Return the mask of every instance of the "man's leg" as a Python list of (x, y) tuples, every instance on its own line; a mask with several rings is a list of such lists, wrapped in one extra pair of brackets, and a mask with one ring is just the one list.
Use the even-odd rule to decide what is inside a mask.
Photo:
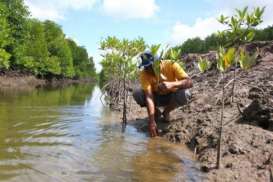
[(189, 91), (189, 90), (180, 89), (173, 93), (171, 99), (169, 103), (165, 108), (163, 112), (163, 114), (165, 121), (169, 122), (170, 120), (170, 112), (176, 108), (180, 106), (182, 106), (188, 103), (189, 98), (190, 100), (191, 95)]
[(133, 97), (137, 104), (141, 106), (141, 107), (145, 107), (146, 106), (145, 95), (144, 91), (142, 89), (138, 88), (139, 89), (135, 89), (133, 92)]
[(176, 108), (177, 108), (178, 105), (177, 105), (175, 101), (170, 101), (170, 105), (169, 103), (164, 109), (163, 114), (165, 120), (167, 121), (171, 120), (170, 119), (169, 115), (171, 111), (172, 111)]
[[(134, 99), (137, 103), (139, 105), (142, 107), (146, 107), (146, 103), (145, 94), (143, 90), (139, 88), (139, 89), (134, 90), (133, 93), (133, 97)], [(155, 110), (155, 118), (157, 122), (159, 120), (161, 116), (161, 112), (156, 105)]]

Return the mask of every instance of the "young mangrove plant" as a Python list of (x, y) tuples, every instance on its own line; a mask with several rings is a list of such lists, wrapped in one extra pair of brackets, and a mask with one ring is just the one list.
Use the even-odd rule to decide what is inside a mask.
[(128, 107), (127, 103), (129, 94), (129, 86), (132, 81), (136, 80), (137, 74), (137, 62), (134, 61), (134, 57), (136, 57), (139, 53), (144, 51), (146, 47), (145, 41), (141, 38), (136, 39), (131, 41), (126, 39), (120, 40), (115, 37), (109, 37), (104, 40), (101, 43), (100, 49), (103, 51), (103, 59), (101, 63), (102, 67), (102, 73), (104, 73), (99, 76), (103, 77), (104, 83), (102, 83), (103, 87), (102, 92), (109, 96), (110, 103), (110, 107), (114, 108), (119, 106), (121, 101), (123, 117), (122, 120), (122, 130), (124, 133), (127, 123), (127, 115)]
[(185, 69), (185, 65), (183, 61), (181, 61), (181, 51), (180, 49), (176, 49), (172, 48), (171, 50), (170, 48), (170, 53), (169, 58), (173, 63), (177, 63), (184, 69)]
[[(235, 65), (233, 73), (232, 88), (232, 103), (233, 101), (234, 93), (236, 78), (236, 72), (238, 60), (242, 69), (248, 69), (255, 64), (256, 54), (253, 54), (251, 57), (245, 50), (241, 50), (239, 54), (235, 50), (238, 49), (241, 44), (252, 41), (255, 35), (254, 32), (254, 28), (262, 22), (261, 18), (265, 8), (255, 8), (250, 14), (247, 7), (242, 10), (236, 10), (237, 14), (233, 16), (229, 17), (224, 17), (226, 16), (221, 15), (219, 22), (228, 26), (229, 27), (226, 31), (219, 32), (220, 38), (222, 35), (223, 39), (222, 46), (219, 47), (218, 53), (217, 68), (221, 72), (222, 86), (222, 104), (220, 121), (218, 129), (217, 159), (216, 166), (219, 170), (220, 166), (221, 154), (221, 144), (223, 129), (224, 112), (225, 104), (225, 86), (224, 82), (225, 78), (225, 72)], [(240, 55), (238, 59), (236, 55)], [(232, 48), (228, 47), (235, 46)], [(228, 49), (224, 48), (227, 47)]]
[(211, 62), (206, 58), (199, 57), (199, 60), (197, 66), (198, 64), (198, 68), (201, 73), (205, 73), (207, 71), (211, 68)]
[(218, 169), (220, 168), (221, 152), (221, 144), (223, 129), (224, 116), (225, 98), (225, 86), (224, 82), (225, 78), (225, 72), (230, 68), (232, 64), (235, 60), (235, 49), (233, 48), (228, 49), (227, 51), (222, 47), (220, 47), (218, 53), (217, 67), (220, 72), (221, 72), (222, 88), (222, 97), (221, 101), (222, 105), (221, 112), (220, 120), (218, 128), (218, 133), (217, 152), (217, 157), (216, 168)]
[(253, 53), (252, 55), (245, 50), (246, 49), (242, 49), (240, 50), (239, 61), (241, 69), (245, 70), (249, 70), (250, 68), (256, 64), (257, 54), (258, 53)]
[[(249, 42), (253, 40), (255, 36), (255, 29), (253, 29), (263, 22), (262, 20), (262, 16), (264, 12), (265, 8), (266, 7), (260, 8), (261, 7), (253, 8), (255, 9), (251, 12), (248, 11), (248, 6), (241, 10), (237, 9), (236, 10), (236, 14), (232, 16), (228, 17), (221, 15), (218, 21), (222, 24), (228, 27), (226, 30), (217, 33), (222, 41), (221, 45), (227, 48), (230, 47), (235, 47), (237, 50), (240, 45)], [(234, 92), (236, 80), (237, 61), (235, 61), (235, 66), (233, 72), (232, 99), (231, 97), (232, 103), (234, 100)]]
[[(221, 90), (221, 104), (222, 104), (221, 108), (220, 119), (217, 131), (218, 131), (217, 151), (217, 155), (216, 168), (218, 169), (220, 168), (221, 160), (221, 144), (223, 133), (223, 126), (225, 126), (224, 122), (225, 100), (225, 89), (233, 80), (229, 81), (225, 86), (225, 75), (227, 71), (229, 71), (232, 66), (236, 61), (237, 59), (240, 64), (241, 69), (246, 70), (250, 69), (256, 62), (257, 54), (255, 53), (251, 54), (247, 52), (243, 49), (240, 50), (240, 54), (236, 54), (236, 52), (235, 48), (231, 48), (227, 49), (223, 47), (219, 47), (219, 49), (217, 53), (217, 68), (220, 72)], [(204, 59), (200, 59), (199, 62), (198, 66), (200, 67), (200, 71), (203, 73), (207, 65), (206, 64)]]

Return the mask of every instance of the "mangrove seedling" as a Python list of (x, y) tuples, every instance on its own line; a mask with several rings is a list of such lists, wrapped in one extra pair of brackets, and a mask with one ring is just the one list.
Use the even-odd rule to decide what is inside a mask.
[[(262, 18), (263, 12), (264, 14), (265, 7), (261, 8), (257, 7), (251, 12), (248, 11), (248, 7), (246, 7), (242, 10), (236, 9), (236, 14), (232, 16), (228, 17), (223, 15), (222, 14), (218, 20), (220, 23), (228, 27), (226, 30), (222, 31), (219, 32), (219, 36), (223, 42), (222, 41), (222, 46), (227, 47), (233, 47), (237, 48), (241, 45), (245, 43), (250, 42), (254, 39), (255, 35), (255, 33), (254, 28), (263, 22)], [(237, 60), (235, 63), (235, 67), (233, 71), (232, 95), (231, 99), (233, 103), (234, 97), (234, 92), (236, 80)]]
[(235, 49), (233, 48), (228, 49), (227, 51), (222, 47), (220, 47), (218, 53), (217, 69), (221, 72), (221, 78), (223, 82), (222, 85), (222, 100), (221, 98), (222, 104), (221, 113), (219, 126), (218, 127), (218, 133), (217, 152), (217, 157), (216, 168), (218, 169), (220, 168), (221, 152), (221, 144), (223, 129), (224, 112), (225, 100), (225, 86), (224, 81), (225, 77), (225, 73), (230, 67), (234, 61), (235, 57)]
[(258, 53), (255, 53), (251, 55), (244, 49), (241, 49), (240, 52), (239, 61), (241, 69), (246, 70), (250, 69), (250, 68), (256, 64), (257, 54)]
[(138, 54), (146, 49), (146, 45), (143, 39), (141, 38), (135, 40), (131, 40), (123, 39), (121, 40), (115, 37), (109, 37), (102, 41), (100, 47), (103, 52), (103, 59), (101, 63), (102, 65), (102, 70), (104, 74), (103, 76), (105, 81), (104, 85), (106, 89), (106, 93), (110, 96), (110, 104), (115, 105), (119, 105), (122, 99), (122, 110), (123, 114), (122, 123), (122, 131), (124, 133), (127, 122), (127, 113), (128, 109), (127, 102), (129, 94), (129, 87), (130, 82), (136, 80), (137, 70), (137, 66), (134, 59)]
[(211, 62), (206, 58), (199, 57), (198, 66), (199, 70), (201, 73), (205, 73), (207, 71), (211, 68)]

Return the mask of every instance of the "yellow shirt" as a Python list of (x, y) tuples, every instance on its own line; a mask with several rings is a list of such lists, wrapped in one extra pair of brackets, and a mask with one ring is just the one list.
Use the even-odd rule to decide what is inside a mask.
[[(140, 83), (144, 91), (148, 91), (150, 90), (153, 92), (158, 92), (158, 85), (164, 81), (169, 81), (171, 82), (181, 80), (189, 77), (188, 76), (188, 75), (178, 63), (174, 63), (168, 60), (163, 60), (165, 61), (161, 61), (160, 66), (160, 77), (158, 78), (154, 75), (144, 70), (143, 69), (140, 73)], [(166, 94), (170, 92), (169, 90), (169, 92), (162, 93), (164, 92), (159, 92), (159, 94)], [(171, 92), (175, 92), (177, 89), (174, 88), (173, 90), (172, 88)]]

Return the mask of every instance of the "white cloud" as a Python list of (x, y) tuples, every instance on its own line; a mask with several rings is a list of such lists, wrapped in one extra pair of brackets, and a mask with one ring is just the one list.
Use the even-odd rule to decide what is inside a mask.
[(96, 0), (25, 0), (25, 4), (28, 6), (31, 13), (33, 17), (43, 20), (47, 19), (54, 20), (59, 20), (64, 18), (66, 12), (70, 10), (72, 10), (89, 9), (93, 7), (96, 2)]
[(200, 38), (204, 38), (209, 35), (219, 30), (223, 30), (224, 28), (216, 19), (215, 17), (211, 17), (204, 19), (198, 18), (195, 23), (195, 24), (191, 26), (178, 22), (173, 26), (171, 34), (171, 44), (179, 44), (183, 42), (189, 38), (200, 37)]
[(155, 15), (155, 13), (159, 10), (159, 6), (156, 4), (155, 0), (25, 0), (25, 4), (28, 6), (31, 13), (33, 17), (43, 20), (48, 19), (53, 20), (57, 20), (64, 19), (66, 13), (70, 10), (87, 10), (93, 7), (97, 2), (101, 2), (102, 8), (104, 13), (110, 16), (117, 18), (125, 19), (140, 18), (149, 18)]
[(224, 28), (217, 20), (219, 14), (231, 15), (234, 14), (236, 8), (240, 9), (248, 5), (250, 11), (255, 7), (259, 6), (261, 7), (265, 6), (266, 7), (263, 18), (264, 22), (258, 28), (263, 28), (273, 24), (273, 0), (232, 0), (228, 1), (220, 0), (205, 0), (210, 3), (215, 11), (215, 15), (207, 18), (197, 18), (194, 24), (192, 25), (183, 24), (183, 23), (179, 21), (172, 27), (171, 33), (170, 44), (180, 44), (189, 38), (199, 37), (204, 39), (208, 35), (212, 34), (218, 30), (223, 30)]
[(155, 15), (155, 13), (159, 10), (159, 6), (156, 4), (155, 0), (104, 0), (103, 3), (103, 9), (105, 13), (113, 17), (118, 18), (126, 19), (141, 18), (149, 18)]

